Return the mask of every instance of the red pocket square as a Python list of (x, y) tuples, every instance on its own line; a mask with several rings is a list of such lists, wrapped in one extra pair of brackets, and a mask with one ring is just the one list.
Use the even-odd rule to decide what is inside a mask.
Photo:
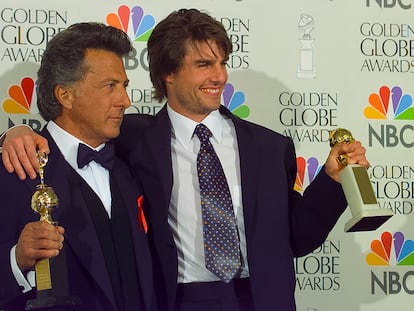
[(146, 220), (143, 210), (143, 202), (144, 198), (143, 195), (142, 195), (137, 198), (138, 213), (137, 218), (138, 216), (138, 224), (140, 229), (147, 233), (148, 229), (147, 221)]

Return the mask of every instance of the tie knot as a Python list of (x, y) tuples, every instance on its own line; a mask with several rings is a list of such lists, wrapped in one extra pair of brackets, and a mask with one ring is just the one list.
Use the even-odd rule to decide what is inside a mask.
[(211, 131), (205, 125), (200, 123), (196, 127), (194, 133), (198, 136), (199, 140), (203, 143), (207, 142), (212, 135)]
[(82, 168), (88, 164), (92, 161), (98, 163), (103, 167), (109, 170), (113, 167), (114, 151), (114, 145), (108, 141), (100, 151), (96, 151), (92, 149), (84, 144), (80, 143), (78, 147), (77, 162), (79, 168)]

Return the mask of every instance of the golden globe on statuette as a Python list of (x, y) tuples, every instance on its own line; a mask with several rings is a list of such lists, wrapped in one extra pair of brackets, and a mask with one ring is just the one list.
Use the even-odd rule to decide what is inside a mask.
[[(48, 258), (37, 261), (35, 265), (36, 283), (36, 298), (27, 300), (25, 310), (32, 310), (52, 307), (73, 306), (80, 304), (79, 297), (69, 295), (68, 290), (67, 271), (64, 247), (60, 252), (58, 256), (52, 258)], [(31, 206), (32, 210), (40, 215), (40, 221), (44, 221), (50, 224), (57, 225), (51, 216), (52, 212), (59, 204), (58, 198), (52, 187), (47, 186), (44, 182), (44, 168), (49, 160), (47, 154), (38, 154), (40, 184), (36, 185), (36, 190), (31, 199)]]
[[(370, 231), (375, 230), (379, 227), (391, 217), (394, 215), (392, 209), (380, 209), (368, 175), (366, 167), (356, 164), (347, 164), (347, 155), (340, 155), (337, 160), (344, 166), (340, 173), (341, 184), (349, 207), (351, 211), (352, 217), (345, 225), (345, 232), (366, 231)], [(338, 128), (329, 132), (329, 138), (330, 146), (332, 147), (340, 143), (352, 143), (354, 139), (350, 131), (342, 128)]]

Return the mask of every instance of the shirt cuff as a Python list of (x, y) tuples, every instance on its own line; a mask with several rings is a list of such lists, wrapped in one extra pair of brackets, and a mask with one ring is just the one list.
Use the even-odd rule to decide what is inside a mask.
[(22, 292), (25, 293), (31, 290), (35, 285), (35, 272), (33, 271), (29, 271), (26, 276), (26, 278), (24, 275), (21, 271), (17, 264), (15, 253), (15, 250), (16, 246), (13, 246), (13, 247), (10, 252), (10, 262), (12, 271), (15, 278), (17, 282), (22, 288)]

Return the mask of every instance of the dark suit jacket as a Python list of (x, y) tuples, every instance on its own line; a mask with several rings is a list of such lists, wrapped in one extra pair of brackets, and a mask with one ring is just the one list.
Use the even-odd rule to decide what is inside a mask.
[[(49, 161), (45, 168), (45, 183), (53, 188), (59, 199), (59, 205), (52, 214), (52, 218), (65, 228), (65, 248), (69, 279), (69, 289), (71, 294), (79, 296), (82, 302), (82, 306), (69, 310), (115, 310), (115, 300), (105, 262), (93, 222), (87, 208), (81, 189), (85, 184), (79, 182), (79, 177), (72, 168), (64, 159), (47, 130), (43, 130), (42, 135), (48, 138), (50, 149)], [(1, 188), (0, 219), (0, 304), (9, 302), (9, 308), (6, 304), (5, 310), (24, 310), (25, 301), (29, 298), (34, 298), (34, 290), (23, 296), (10, 268), (9, 257), (9, 252), (12, 246), (16, 244), (21, 231), (26, 223), (39, 220), (39, 216), (32, 211), (30, 207), (31, 197), (39, 180), (33, 180), (19, 181), (15, 174), (9, 174), (1, 166), (0, 173)], [(120, 189), (128, 212), (135, 251), (136, 265), (141, 291), (141, 300), (146, 306), (145, 310), (149, 310), (153, 297), (152, 263), (145, 233), (138, 228), (137, 215), (137, 197), (142, 194), (140, 189), (136, 184), (126, 166), (120, 159), (116, 159), (111, 173), (117, 182)]]
[[(307, 254), (322, 244), (347, 205), (341, 186), (330, 178), (322, 169), (314, 181), (307, 188), (303, 196), (293, 190), (296, 174), (296, 156), (292, 140), (263, 127), (235, 117), (226, 108), (221, 107), (220, 112), (232, 119), (236, 130), (239, 150), (242, 188), (242, 197), (251, 288), (256, 311), (280, 310), (286, 311), (295, 310), (294, 294), (295, 286), (295, 274), (293, 264), (293, 257)], [(129, 161), (135, 172), (139, 174), (143, 184), (147, 205), (147, 213), (152, 229), (150, 235), (156, 275), (157, 289), (163, 310), (173, 309), (177, 285), (177, 252), (167, 219), (173, 181), (171, 154), (171, 126), (165, 106), (154, 119), (148, 116), (127, 115), (121, 130), (120, 144), (122, 153), (131, 155)]]

